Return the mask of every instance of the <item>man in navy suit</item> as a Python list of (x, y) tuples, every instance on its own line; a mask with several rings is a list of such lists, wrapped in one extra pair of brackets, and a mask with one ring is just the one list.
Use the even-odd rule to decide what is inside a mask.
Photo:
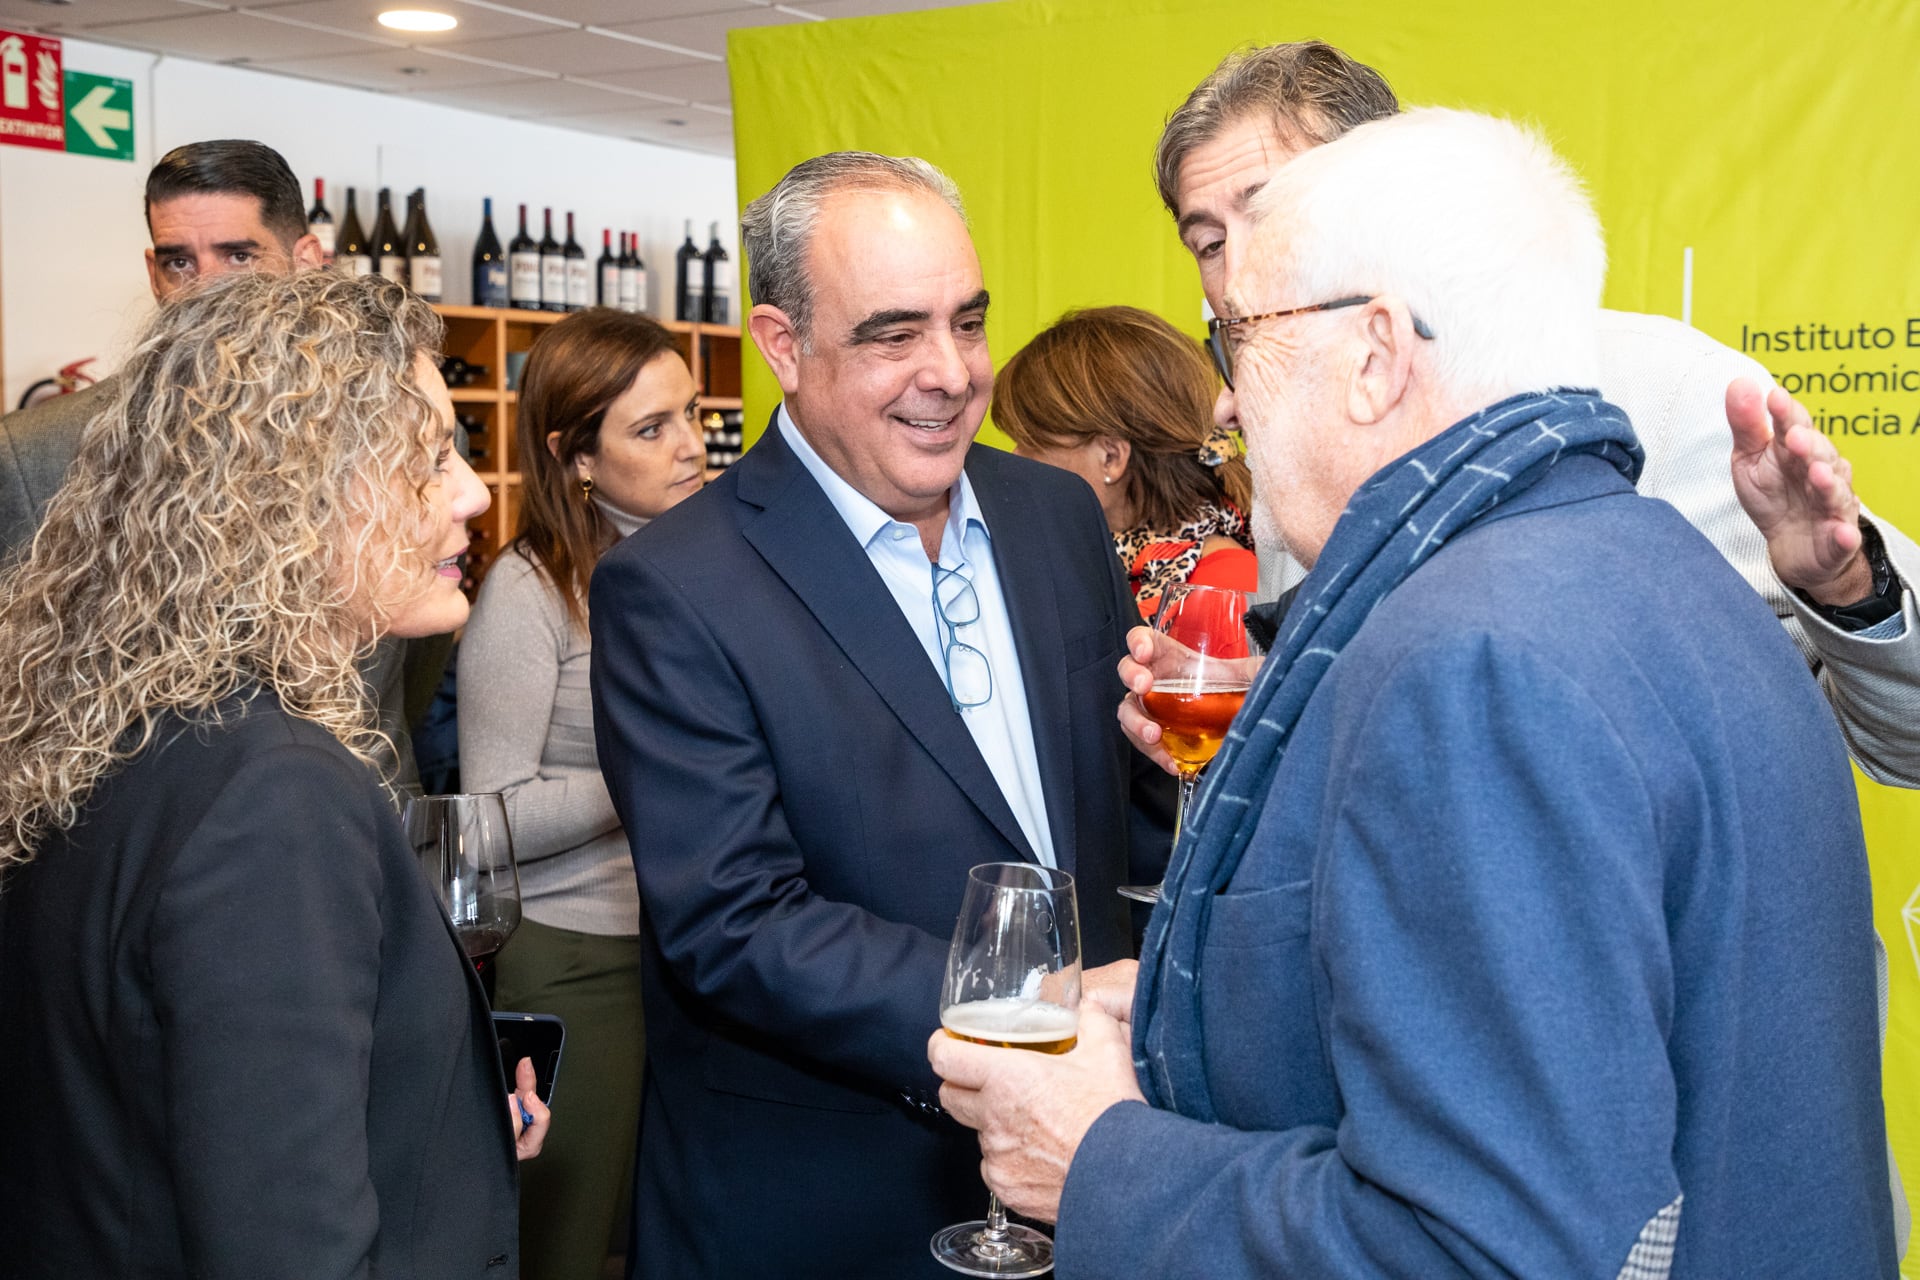
[(1011, 1209), (1056, 1221), (1061, 1280), (1101, 1277), (1807, 1277), (1894, 1277), (1896, 1266), (1880, 1098), (1870, 890), (1852, 780), (1840, 735), (1798, 653), (1760, 598), (1672, 507), (1633, 490), (1644, 456), (1623, 412), (1594, 393), (1604, 243), (1577, 181), (1536, 136), (1486, 116), (1430, 109), (1364, 125), (1286, 164), (1251, 201), (1251, 242), (1228, 271), (1213, 350), (1227, 380), (1215, 416), (1242, 428), (1279, 532), (1310, 571), (1198, 797), (1149, 927), (1131, 1002), (1112, 989), (1082, 1009), (1077, 1049), (1045, 1060), (929, 1037), (952, 1114), (982, 1130), (983, 1174)]
[(600, 760), (631, 843), (642, 894), (648, 1064), (636, 1186), (634, 1276), (939, 1276), (927, 1239), (942, 1226), (979, 1215), (985, 1201), (972, 1136), (939, 1111), (923, 1045), (935, 1027), (948, 939), (971, 864), (1031, 859), (1075, 874), (1089, 965), (1130, 953), (1130, 919), (1115, 886), (1164, 866), (1170, 796), (1164, 776), (1128, 748), (1113, 717), (1124, 631), (1135, 617), (1094, 495), (1070, 475), (973, 444), (992, 388), (983, 278), (952, 183), (922, 161), (840, 152), (801, 163), (742, 217), (754, 306), (748, 327), (785, 396), (764, 438), (720, 480), (607, 554), (592, 581), (593, 689)]

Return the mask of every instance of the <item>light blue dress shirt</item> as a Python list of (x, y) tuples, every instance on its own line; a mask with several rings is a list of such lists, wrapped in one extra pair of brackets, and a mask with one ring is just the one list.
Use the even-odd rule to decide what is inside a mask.
[[(984, 653), (992, 673), (991, 696), (983, 703), (958, 710), (1033, 851), (1045, 866), (1057, 866), (1045, 804), (1021, 666), (997, 572), (991, 536), (965, 471), (950, 493), (948, 520), (942, 531), (939, 564), (969, 579), (979, 600), (979, 621), (954, 628), (954, 638)], [(804, 439), (782, 403), (777, 415), (778, 430), (859, 542), (923, 646), (937, 679), (947, 687), (947, 667), (933, 599), (934, 576), (916, 526), (894, 519), (830, 468)]]
[(1904, 638), (1906, 627), (1904, 615), (1898, 613), (1853, 634), (1858, 639), (1881, 641), (1888, 641)]

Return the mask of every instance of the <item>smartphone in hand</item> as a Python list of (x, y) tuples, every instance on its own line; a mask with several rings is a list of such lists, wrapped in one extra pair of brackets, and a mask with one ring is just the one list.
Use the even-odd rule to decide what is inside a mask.
[(497, 1011), (492, 1014), (504, 1072), (510, 1086), (520, 1058), (532, 1059), (536, 1077), (536, 1091), (542, 1102), (551, 1105), (565, 1037), (564, 1021), (555, 1015)]

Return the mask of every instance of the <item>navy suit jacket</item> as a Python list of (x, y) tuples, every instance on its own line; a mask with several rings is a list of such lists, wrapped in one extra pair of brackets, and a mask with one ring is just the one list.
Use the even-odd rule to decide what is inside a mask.
[[(649, 1058), (636, 1191), (636, 1277), (944, 1275), (927, 1251), (928, 1234), (985, 1207), (973, 1134), (909, 1104), (937, 1094), (924, 1043), (935, 1027), (948, 941), (970, 865), (1034, 856), (934, 668), (861, 546), (775, 429), (723, 477), (607, 554), (592, 580), (593, 690), (600, 761), (633, 849), (642, 897)], [(1159, 876), (1166, 852), (1172, 785), (1126, 746), (1115, 721), (1123, 633), (1137, 620), (1094, 494), (1078, 477), (976, 445), (966, 465), (989, 529), (1023, 671), (1053, 841), (1062, 867), (1077, 876), (1084, 955), (1090, 966), (1131, 953), (1130, 918), (1116, 885)]]

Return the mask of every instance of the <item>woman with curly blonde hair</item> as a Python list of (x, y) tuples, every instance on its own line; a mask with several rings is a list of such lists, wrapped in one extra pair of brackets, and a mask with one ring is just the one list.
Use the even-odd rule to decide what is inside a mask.
[(487, 492), (452, 449), (452, 405), (431, 360), (442, 330), (432, 310), (391, 282), (315, 273), (227, 277), (160, 309), (121, 372), (117, 398), (95, 421), (25, 560), (0, 577), (0, 1072), (11, 1116), (0, 1128), (0, 1255), (32, 1275), (497, 1275), (515, 1251), (515, 1155), (536, 1151), (548, 1121), (523, 1069), (519, 1098), (536, 1120), (524, 1133), (503, 1079), (484, 997), (411, 853), (374, 765), (381, 739), (356, 665), (379, 636), (437, 634), (465, 620), (458, 562)]

